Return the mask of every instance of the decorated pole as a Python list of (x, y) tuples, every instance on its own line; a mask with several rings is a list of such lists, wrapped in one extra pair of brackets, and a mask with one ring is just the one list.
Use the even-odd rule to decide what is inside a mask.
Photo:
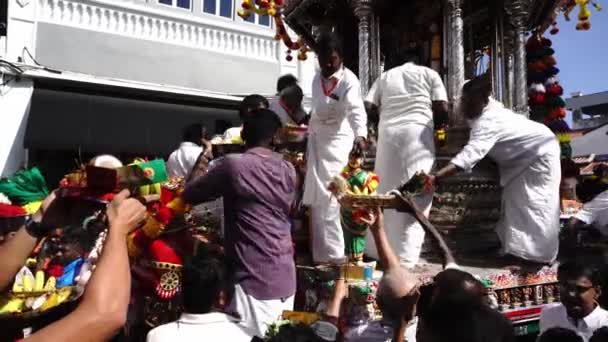
[(528, 15), (529, 0), (511, 0), (507, 3), (506, 10), (509, 15), (512, 24), (514, 28), (514, 69), (513, 98), (513, 110), (518, 113), (528, 116), (527, 85), (527, 70), (525, 46), (526, 42), (525, 38), (526, 22)]
[(354, 12), (359, 20), (358, 27), (359, 49), (359, 76), (362, 94), (367, 94), (368, 91), (371, 85), (370, 72), (371, 53), (370, 46), (370, 27), (371, 17), (373, 13), (371, 5), (373, 0), (358, 0), (355, 4)]
[[(462, 0), (447, 0), (449, 24), (448, 57), (448, 90), (450, 99), (453, 104), (459, 101), (461, 89), (464, 83), (464, 40), (463, 35)], [(459, 124), (461, 120), (454, 120), (458, 118), (452, 118), (455, 124)]]

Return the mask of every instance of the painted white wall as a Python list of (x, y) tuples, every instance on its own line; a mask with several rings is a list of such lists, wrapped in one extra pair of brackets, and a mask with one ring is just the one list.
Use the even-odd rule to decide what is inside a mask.
[(23, 56), (24, 48), (27, 48), (30, 53), (35, 55), (35, 48), (36, 18), (36, 8), (35, 1), (23, 1), (9, 0), (7, 24), (6, 51), (4, 58), (13, 62), (17, 62), (19, 58)]
[(26, 79), (19, 81), (12, 81), (7, 85), (0, 88), (0, 172), (1, 176), (6, 176), (11, 175), (23, 167), (26, 160), (26, 152), (24, 148), (24, 139), (31, 97), (33, 92), (33, 81)]
[[(175, 86), (233, 94), (261, 93), (274, 94), (277, 77), (289, 73), (296, 75), (301, 81), (305, 94), (310, 94), (309, 71), (314, 69), (314, 54), (310, 52), (308, 61), (301, 62), (297, 58), (297, 51), (293, 52), (293, 62), (286, 61), (286, 47), (273, 39), (275, 34), (274, 28), (248, 23), (236, 16), (231, 19), (203, 13), (200, 0), (192, 0), (192, 10), (184, 10), (161, 5), (155, 0), (9, 0), (9, 10), (7, 60), (15, 62), (20, 58), (27, 63), (34, 63), (24, 51), (25, 47), (42, 65), (61, 70), (72, 71), (101, 77)], [(234, 12), (240, 5), (240, 1), (234, 0)], [(289, 29), (292, 38), (298, 37)]]

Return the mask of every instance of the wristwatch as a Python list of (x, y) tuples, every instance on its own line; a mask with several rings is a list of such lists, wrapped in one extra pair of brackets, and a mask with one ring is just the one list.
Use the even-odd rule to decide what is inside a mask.
[(53, 228), (48, 226), (44, 226), (42, 223), (35, 220), (31, 216), (26, 220), (25, 227), (25, 228), (28, 234), (33, 237), (37, 239), (40, 239), (48, 235), (48, 234)]

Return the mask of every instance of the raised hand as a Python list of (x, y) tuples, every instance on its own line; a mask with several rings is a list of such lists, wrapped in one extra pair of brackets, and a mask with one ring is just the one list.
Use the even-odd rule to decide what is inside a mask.
[(140, 226), (146, 217), (146, 207), (138, 200), (133, 198), (129, 198), (130, 194), (128, 190), (123, 190), (115, 196), (111, 203), (109, 203), (106, 211), (110, 227), (110, 231), (123, 235), (126, 235)]

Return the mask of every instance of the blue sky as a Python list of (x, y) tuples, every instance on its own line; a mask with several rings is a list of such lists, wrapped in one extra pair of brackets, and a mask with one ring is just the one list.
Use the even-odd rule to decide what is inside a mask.
[(598, 12), (592, 7), (591, 26), (590, 31), (577, 31), (575, 28), (577, 20), (578, 9), (574, 9), (571, 15), (571, 22), (566, 22), (561, 15), (558, 21), (559, 33), (555, 35), (551, 35), (547, 32), (545, 36), (552, 40), (558, 67), (560, 71), (559, 78), (564, 91), (564, 98), (568, 98), (573, 91), (580, 91), (587, 94), (608, 90), (608, 1), (603, 1), (604, 11)]

